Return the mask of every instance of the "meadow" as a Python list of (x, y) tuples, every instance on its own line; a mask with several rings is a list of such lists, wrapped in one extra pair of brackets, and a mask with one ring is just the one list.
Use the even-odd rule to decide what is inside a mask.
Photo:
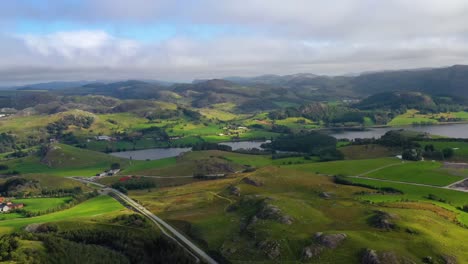
[(54, 209), (59, 207), (69, 202), (73, 198), (69, 197), (55, 197), (51, 198), (35, 198), (15, 199), (11, 201), (14, 203), (20, 203), (24, 204), (24, 206), (23, 210), (31, 212), (38, 212), (45, 211), (49, 209)]
[(442, 141), (436, 140), (438, 141), (418, 141), (418, 142), (423, 148), (427, 145), (433, 145), (436, 150), (442, 150), (445, 148), (452, 148), (454, 151), (454, 156), (450, 158), (450, 160), (459, 161), (468, 161), (468, 142), (450, 141)]
[(463, 111), (459, 112), (440, 113), (434, 114), (421, 114), (418, 110), (410, 109), (405, 113), (397, 116), (390, 121), (387, 125), (394, 126), (403, 126), (415, 124), (438, 124), (442, 122), (438, 120), (441, 120), (453, 118), (457, 118), (463, 121), (468, 121), (468, 112)]
[[(436, 257), (445, 254), (458, 256), (458, 261), (468, 260), (466, 244), (460, 244), (460, 239), (464, 240), (468, 231), (455, 223), (457, 216), (451, 211), (445, 215), (426, 205), (427, 200), (414, 194), (408, 194), (425, 201), (409, 209), (400, 204), (394, 206), (365, 203), (361, 202), (368, 197), (395, 197), (395, 195), (374, 194), (375, 191), (359, 187), (338, 185), (333, 183), (331, 177), (317, 175), (312, 172), (298, 170), (292, 166), (268, 166), (253, 172), (218, 180), (194, 182), (180, 186), (159, 188), (158, 192), (130, 191), (129, 195), (174, 225), (207, 250), (220, 252), (225, 258), (235, 262), (252, 261), (263, 262), (268, 259), (258, 244), (263, 241), (277, 242), (281, 253), (275, 260), (281, 262), (301, 261), (303, 247), (310, 245), (314, 232), (345, 233), (349, 237), (335, 250), (326, 250), (317, 258), (312, 259), (311, 263), (359, 263), (359, 253), (365, 248), (371, 248), (380, 252), (390, 250), (395, 254), (416, 262), (429, 255)], [(295, 220), (291, 225), (285, 225), (272, 220), (259, 220), (250, 226), (249, 232), (243, 231), (241, 226), (257, 209), (254, 201), (265, 199)], [(399, 217), (395, 220), (398, 230), (384, 231), (369, 225), (368, 219), (372, 216), (374, 210), (383, 210)], [(240, 189), (241, 198), (230, 194), (228, 186), (236, 186)], [(241, 181), (245, 176), (263, 184), (257, 187)], [(447, 193), (455, 200), (461, 194), (447, 189)], [(320, 195), (324, 192), (330, 193), (330, 198), (324, 198)], [(353, 195), (365, 191), (370, 195)], [(406, 229), (414, 230), (412, 235)], [(426, 247), (429, 240), (431, 247)], [(297, 165), (310, 166), (317, 164)]]
[(0, 221), (0, 234), (3, 234), (13, 232), (25, 227), (30, 224), (37, 224), (51, 222), (56, 222), (65, 220), (82, 221), (95, 221), (99, 219), (117, 215), (123, 212), (129, 212), (118, 202), (109, 196), (98, 196), (69, 209), (57, 212), (30, 218), (23, 218)]
[(450, 173), (450, 171), (442, 169), (442, 165), (440, 162), (424, 161), (418, 162), (407, 162), (398, 165), (387, 167), (371, 173), (363, 175), (363, 176), (372, 178), (417, 183), (438, 186), (447, 186), (454, 182), (462, 180), (464, 177), (454, 175)]
[(78, 148), (63, 144), (53, 144), (51, 150), (42, 158), (36, 155), (29, 156), (23, 158), (13, 159), (1, 162), (9, 167), (5, 172), (10, 171), (16, 171), (22, 174), (49, 174), (59, 176), (92, 176), (109, 169), (111, 164), (116, 163), (120, 163), (123, 167), (129, 164), (129, 160), (121, 159), (102, 153)]

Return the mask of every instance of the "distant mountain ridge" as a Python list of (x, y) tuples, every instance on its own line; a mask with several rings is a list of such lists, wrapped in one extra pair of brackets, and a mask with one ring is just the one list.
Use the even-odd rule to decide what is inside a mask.
[(69, 82), (55, 82), (34, 84), (20, 87), (16, 90), (48, 90), (67, 95), (80, 95), (91, 94), (111, 96), (123, 99), (137, 99), (160, 98), (162, 94), (167, 97), (167, 92), (175, 92), (190, 100), (198, 101), (197, 105), (205, 105), (211, 101), (220, 103), (234, 100), (241, 103), (254, 100), (270, 99), (277, 102), (286, 100), (291, 103), (300, 103), (307, 100), (312, 101), (342, 100), (349, 99), (360, 99), (377, 94), (387, 92), (418, 92), (433, 96), (448, 96), (468, 99), (468, 65), (455, 65), (450, 67), (440, 68), (425, 68), (409, 70), (399, 70), (364, 73), (357, 76), (329, 76), (304, 73), (285, 75), (264, 75), (253, 77), (228, 77), (220, 79), (202, 80), (195, 80), (191, 83), (171, 83), (159, 81), (151, 81), (131, 80), (107, 83), (85, 81)]

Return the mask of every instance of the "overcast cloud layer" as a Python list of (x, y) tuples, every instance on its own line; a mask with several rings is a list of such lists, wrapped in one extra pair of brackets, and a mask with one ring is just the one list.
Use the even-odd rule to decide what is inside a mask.
[(324, 74), (338, 74), (387, 69), (445, 66), (455, 64), (468, 64), (468, 1), (460, 0), (329, 0), (325, 1), (303, 0), (251, 0), (247, 1), (215, 0), (184, 1), (148, 0), (17, 0), (0, 2), (0, 85), (57, 80), (132, 79), (157, 79), (177, 81), (238, 75), (248, 76), (271, 73), (282, 74), (305, 72)]

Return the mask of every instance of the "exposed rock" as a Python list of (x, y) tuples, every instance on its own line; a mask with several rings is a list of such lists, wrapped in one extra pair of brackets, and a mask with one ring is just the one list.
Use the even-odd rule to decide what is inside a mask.
[(240, 196), (240, 188), (236, 186), (230, 186), (229, 189), (230, 194), (236, 196)]
[(401, 264), (410, 263), (403, 259), (399, 259), (397, 255), (395, 253), (391, 252), (383, 252), (380, 254), (380, 258), (379, 258), (383, 264)]
[(263, 242), (259, 242), (257, 246), (271, 259), (275, 259), (279, 257), (281, 255), (280, 244), (276, 241), (261, 241)]
[(442, 258), (443, 262), (444, 260), (443, 264), (456, 264), (458, 263), (456, 257), (454, 256), (447, 255), (443, 255)]
[(396, 228), (396, 225), (391, 221), (397, 217), (395, 216), (383, 211), (376, 211), (374, 216), (370, 219), (371, 224), (375, 227), (382, 229), (390, 230)]
[(36, 231), (40, 225), (41, 224), (32, 223), (34, 224), (29, 224), (29, 225), (25, 227), (25, 231), (35, 233), (33, 232), (37, 232)]
[(293, 219), (292, 217), (288, 215), (284, 215), (281, 210), (278, 207), (268, 203), (264, 202), (263, 202), (259, 211), (257, 214), (257, 218), (264, 219), (275, 220), (281, 223), (289, 225), (293, 223)]
[(256, 180), (254, 180), (248, 177), (244, 177), (246, 178), (243, 178), (242, 182), (244, 182), (244, 183), (258, 187), (259, 187), (263, 185), (264, 184)]
[(316, 245), (310, 245), (312, 246), (305, 247), (303, 250), (302, 256), (304, 260), (310, 259), (316, 257), (320, 255), (324, 249), (322, 246)]
[(361, 262), (363, 264), (381, 264), (381, 263), (378, 256), (376, 251), (371, 249), (366, 249), (365, 253), (363, 255)]
[(346, 239), (347, 235), (343, 233), (339, 234), (329, 234), (325, 235), (321, 233), (316, 233), (315, 236), (317, 242), (324, 246), (328, 248), (334, 249), (338, 247), (342, 242), (342, 241)]
[(319, 194), (319, 196), (326, 199), (330, 199), (331, 198), (331, 194), (326, 192), (323, 192)]
[(288, 215), (283, 215), (279, 220), (280, 223), (290, 225), (294, 222), (292, 221), (294, 221), (292, 217)]
[(423, 258), (423, 263), (431, 264), (434, 263), (433, 258), (431, 256), (427, 256)]

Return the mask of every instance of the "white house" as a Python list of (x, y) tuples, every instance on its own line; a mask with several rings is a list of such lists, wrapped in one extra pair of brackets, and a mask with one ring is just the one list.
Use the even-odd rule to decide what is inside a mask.
[(1, 204), (0, 207), (0, 212), (7, 212), (11, 209), (10, 208), (9, 206), (5, 204)]
[(107, 136), (103, 135), (101, 136), (96, 136), (96, 139), (99, 141), (111, 141), (112, 139), (112, 137)]

